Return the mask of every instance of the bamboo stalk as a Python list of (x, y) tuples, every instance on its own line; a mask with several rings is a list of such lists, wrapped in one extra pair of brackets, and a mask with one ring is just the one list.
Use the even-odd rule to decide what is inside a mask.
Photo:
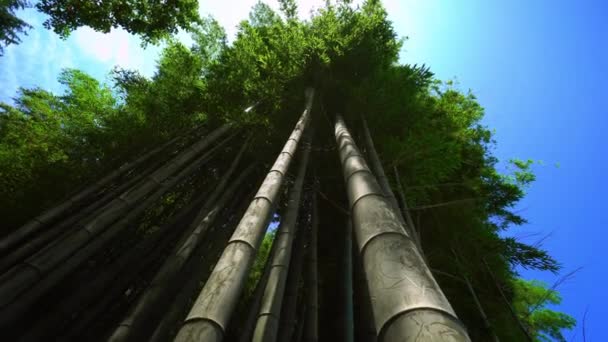
[(310, 112), (314, 92), (311, 88), (308, 93), (305, 110), (275, 163), (266, 177), (254, 199), (241, 220), (206, 284), (202, 290), (179, 332), (175, 341), (221, 341), (225, 333), (225, 329), (236, 305), (238, 298), (241, 293), (248, 273), (272, 215), (273, 209), (279, 197), (279, 193), (286, 173), (303, 132), (310, 119)]
[(368, 127), (367, 122), (363, 116), (361, 116), (365, 144), (367, 152), (373, 172), (384, 194), (394, 209), (397, 214), (398, 219), (400, 219), (408, 234), (414, 238), (416, 244), (420, 249), (420, 244), (417, 240), (413, 222), (407, 221), (407, 223), (401, 211), (396, 198), (393, 192), (377, 152), (370, 132)]
[(274, 243), (276, 243), (279, 252), (273, 254), (271, 268), (269, 278), (265, 288), (264, 293), (253, 336), (252, 341), (257, 342), (276, 342), (279, 325), (279, 321), (287, 277), (289, 270), (293, 246), (297, 228), (297, 224), (301, 199), (302, 189), (306, 173), (310, 151), (310, 131), (309, 129), (302, 151), (296, 178), (291, 190), (287, 203), (287, 210), (278, 230)]
[(507, 298), (502, 289), (498, 281), (490, 267), (482, 257), (482, 261), (484, 264), (495, 284), (495, 285), (506, 304), (512, 316), (517, 323), (519, 327), (526, 337), (529, 342), (533, 342), (535, 340), (525, 325), (519, 317), (511, 303)]
[(411, 216), (411, 212), (407, 203), (407, 200), (405, 196), (405, 193), (398, 170), (396, 165), (393, 165), (393, 169), (397, 185), (398, 192), (402, 206), (402, 210), (408, 224), (412, 229), (412, 233), (414, 233), (417, 239), (417, 243), (422, 253), (421, 237), (420, 226), (414, 225), (413, 220)]
[(281, 308), (279, 327), (277, 341), (290, 341), (295, 340), (294, 336), (297, 322), (298, 321), (297, 312), (301, 310), (302, 305), (298, 305), (298, 291), (302, 274), (302, 270), (304, 262), (304, 248), (308, 235), (302, 227), (301, 229), (302, 221), (301, 219), (298, 224), (298, 228), (297, 235), (294, 241), (294, 248), (287, 278), (284, 298)]
[(318, 264), (317, 260), (318, 254), (318, 223), (317, 190), (318, 185), (315, 181), (311, 196), (312, 205), (311, 220), (311, 235), (308, 254), (307, 270), (308, 275), (307, 284), (307, 308), (306, 327), (304, 337), (304, 341), (309, 342), (318, 342), (318, 312), (319, 308), (318, 291)]
[(485, 327), (494, 342), (500, 342), (500, 341), (494, 330), (492, 325), (470, 281), (470, 280), (465, 273), (463, 265), (460, 262), (460, 257), (453, 248), (452, 252), (455, 261), (459, 269), (462, 276), (462, 279), (467, 287), (468, 290), (472, 297), (479, 312)]
[(453, 341), (470, 341), (467, 334), (425, 263), (412, 237), (408, 234), (393, 205), (386, 198), (381, 188), (368, 167), (341, 117), (337, 116), (335, 124), (335, 136), (343, 169), (359, 252), (362, 257), (367, 283), (372, 300), (372, 309), (379, 340), (383, 342), (395, 341), (436, 340), (443, 336), (449, 335)]

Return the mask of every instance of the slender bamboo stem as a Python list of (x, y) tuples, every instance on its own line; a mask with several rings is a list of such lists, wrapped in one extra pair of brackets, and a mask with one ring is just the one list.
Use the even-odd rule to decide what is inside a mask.
[(282, 305), (280, 319), (280, 324), (277, 341), (290, 341), (294, 340), (296, 325), (298, 318), (298, 312), (303, 305), (298, 305), (298, 295), (304, 262), (305, 246), (308, 235), (302, 226), (302, 220), (300, 220), (297, 235), (294, 242), (295, 245), (290, 264), (287, 280), (284, 299)]
[(402, 184), (400, 175), (396, 165), (393, 165), (393, 169), (397, 185), (398, 192), (402, 206), (402, 212), (409, 226), (412, 227), (412, 233), (414, 233), (417, 238), (417, 243), (422, 253), (422, 247), (420, 227), (419, 225), (414, 225), (414, 224), (405, 194), (404, 188)]
[(318, 184), (316, 181), (313, 189), (311, 192), (312, 201), (311, 224), (311, 235), (308, 253), (308, 270), (307, 287), (308, 295), (307, 293), (306, 327), (304, 337), (304, 341), (309, 342), (318, 342), (318, 312), (319, 308), (318, 297), (318, 264), (317, 260), (318, 254), (318, 221), (317, 192)]
[(397, 217), (401, 220), (403, 225), (410, 236), (412, 236), (416, 245), (420, 248), (415, 229), (412, 222), (407, 221), (407, 225), (396, 198), (393, 192), (375, 147), (366, 119), (362, 115), (361, 118), (363, 129), (365, 144), (372, 169), (375, 176), (384, 194), (395, 210)]
[(507, 298), (502, 289), (498, 281), (490, 267), (484, 259), (481, 260), (484, 264), (495, 284), (501, 296), (509, 309), (512, 316), (517, 323), (521, 330), (524, 334), (529, 342), (533, 342), (535, 340), (525, 325), (516, 313), (514, 308), (511, 303)]
[(278, 252), (273, 255), (269, 279), (266, 285), (261, 305), (253, 335), (252, 341), (257, 342), (272, 342), (276, 341), (279, 327), (279, 321), (287, 277), (289, 270), (292, 253), (293, 245), (296, 233), (302, 190), (306, 173), (310, 151), (310, 130), (309, 130), (302, 149), (300, 162), (295, 181), (290, 192), (286, 212), (278, 230), (274, 243), (277, 243)]
[(468, 290), (475, 303), (476, 306), (479, 312), (485, 327), (494, 342), (500, 342), (500, 341), (494, 330), (492, 325), (478, 297), (476, 292), (473, 287), (469, 279), (464, 271), (464, 268), (460, 261), (460, 257), (454, 249), (452, 249), (452, 253), (455, 261), (462, 275), (462, 279), (467, 287)]
[(352, 236), (352, 221), (350, 215), (347, 219), (347, 222), (345, 226), (345, 242), (343, 259), (344, 263), (343, 267), (344, 299), (344, 341), (349, 342), (354, 342), (354, 321), (353, 298), (353, 278), (352, 243), (353, 245)]

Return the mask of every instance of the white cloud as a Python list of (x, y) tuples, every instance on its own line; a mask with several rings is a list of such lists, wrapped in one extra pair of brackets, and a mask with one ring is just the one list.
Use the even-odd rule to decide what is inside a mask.
[(73, 37), (76, 43), (83, 52), (105, 64), (114, 65), (118, 65), (125, 68), (141, 70), (144, 66), (144, 62), (143, 58), (144, 50), (140, 45), (140, 40), (122, 29), (114, 29), (109, 33), (106, 34), (95, 31), (88, 27), (82, 27), (73, 32)]

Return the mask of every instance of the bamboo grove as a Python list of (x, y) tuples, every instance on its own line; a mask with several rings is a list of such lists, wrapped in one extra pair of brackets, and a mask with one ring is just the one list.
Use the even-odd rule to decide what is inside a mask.
[[(191, 27), (193, 44), (190, 48), (172, 39), (166, 43), (151, 80), (132, 70), (114, 69), (108, 86), (77, 70), (65, 70), (60, 79), (66, 92), (59, 96), (38, 88), (20, 90), (12, 104), (0, 104), (0, 193), (3, 222), (0, 243), (0, 330), (6, 340), (215, 341), (540, 341), (550, 337), (563, 341), (561, 329), (575, 326), (571, 316), (545, 308), (545, 303), (559, 303), (559, 294), (536, 282), (518, 278), (517, 267), (557, 272), (560, 266), (546, 251), (501, 234), (527, 221), (512, 210), (534, 178), (528, 161), (513, 160), (514, 173), (505, 175), (497, 173), (491, 131), (480, 124), (484, 112), (473, 95), (460, 92), (453, 84), (436, 81), (428, 67), (400, 64), (399, 53), (404, 42), (398, 39), (380, 2), (369, 0), (356, 7), (348, 1), (329, 2), (304, 22), (296, 17), (295, 1), (280, 1), (281, 14), (260, 2), (239, 26), (236, 38), (229, 44), (222, 28), (210, 17)], [(541, 290), (540, 300), (530, 295)]]

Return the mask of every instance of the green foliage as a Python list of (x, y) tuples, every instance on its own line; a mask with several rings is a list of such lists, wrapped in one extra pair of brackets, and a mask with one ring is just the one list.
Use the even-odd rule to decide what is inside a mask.
[(548, 288), (547, 285), (539, 281), (528, 281), (521, 279), (517, 279), (513, 282), (515, 295), (513, 305), (518, 315), (528, 328), (531, 333), (537, 341), (542, 342), (556, 341), (565, 342), (566, 338), (563, 336), (562, 329), (570, 329), (574, 328), (576, 324), (576, 320), (572, 317), (566, 314), (547, 308), (547, 305), (556, 305), (560, 304), (562, 299), (556, 290)]
[(4, 48), (11, 44), (17, 44), (21, 42), (20, 34), (26, 34), (27, 29), (32, 27), (14, 14), (16, 10), (25, 8), (29, 6), (27, 0), (0, 0), (0, 56), (2, 56), (4, 52)]
[(266, 263), (271, 255), (270, 255), (272, 248), (272, 244), (276, 235), (275, 230), (265, 234), (253, 264), (252, 269), (248, 277), (245, 287), (244, 294), (245, 298), (250, 298), (253, 293), (258, 282), (261, 279)]
[(65, 38), (73, 31), (82, 26), (88, 26), (98, 31), (106, 33), (112, 29), (120, 27), (131, 33), (140, 35), (145, 43), (156, 42), (178, 32), (178, 28), (189, 29), (192, 24), (199, 21), (197, 0), (147, 1), (102, 0), (98, 1), (80, 0), (42, 0), (35, 5), (38, 10), (50, 16), (43, 25), (49, 29), (53, 29), (56, 33)]

